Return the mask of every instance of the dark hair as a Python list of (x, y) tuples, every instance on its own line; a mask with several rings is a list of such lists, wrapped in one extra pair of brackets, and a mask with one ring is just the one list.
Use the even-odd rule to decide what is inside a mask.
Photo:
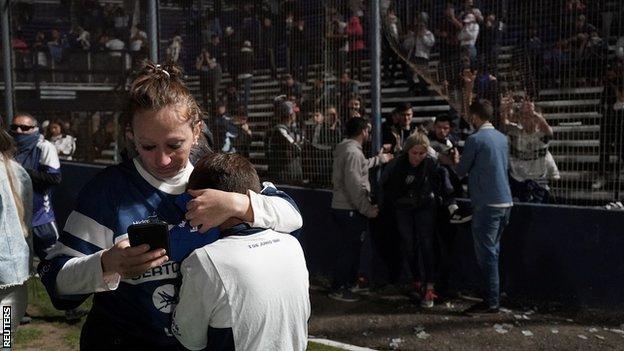
[(399, 103), (396, 109), (397, 113), (401, 113), (412, 109), (412, 105), (410, 103), (406, 102), (402, 102), (400, 103)]
[(157, 111), (168, 106), (175, 106), (182, 107), (182, 117), (189, 121), (192, 127), (198, 125), (202, 117), (201, 111), (193, 96), (184, 83), (182, 79), (183, 74), (181, 68), (174, 63), (168, 63), (162, 66), (147, 60), (142, 63), (142, 68), (139, 72), (138, 76), (133, 81), (129, 92), (130, 98), (128, 110), (125, 118), (127, 119), (126, 124), (131, 126), (131, 122), (136, 114), (146, 111)]
[(258, 193), (261, 191), (260, 181), (257, 173), (250, 161), (241, 155), (237, 154), (233, 154), (213, 153), (204, 157), (197, 162), (190, 176), (188, 184), (188, 189), (205, 189), (207, 188), (236, 193), (246, 194), (248, 189)]
[(483, 99), (478, 99), (471, 104), (469, 108), (469, 114), (473, 114), (478, 116), (478, 118), (484, 121), (490, 121), (493, 117), (493, 108), (492, 104), (489, 100)]
[(360, 135), (363, 131), (369, 127), (369, 123), (367, 119), (363, 118), (352, 118), (347, 121), (346, 126), (346, 134), (348, 138), (356, 137), (356, 136)]
[(451, 118), (446, 114), (441, 114), (437, 116), (434, 123), (441, 123), (446, 122), (451, 123)]

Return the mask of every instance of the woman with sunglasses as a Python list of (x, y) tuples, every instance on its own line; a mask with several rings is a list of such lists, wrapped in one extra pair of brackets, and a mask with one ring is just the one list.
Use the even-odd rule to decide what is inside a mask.
[[(73, 308), (93, 294), (93, 306), (82, 329), (80, 345), (82, 350), (179, 350), (183, 349), (171, 332), (171, 318), (180, 282), (180, 262), (193, 250), (218, 239), (218, 234), (208, 229), (217, 227), (230, 217), (237, 218), (255, 228), (269, 228), (285, 233), (296, 231), (303, 225), (299, 212), (288, 197), (271, 186), (266, 186), (262, 193), (276, 196), (264, 196), (250, 191), (246, 194), (227, 193), (209, 189), (187, 191), (188, 180), (193, 168), (188, 158), (201, 133), (201, 112), (193, 96), (182, 81), (182, 74), (177, 66), (162, 66), (147, 62), (131, 85), (127, 113), (127, 135), (137, 152), (137, 156), (104, 170), (88, 183), (78, 196), (77, 206), (68, 218), (58, 244), (39, 268), (42, 280), (56, 307)], [(127, 233), (130, 225), (155, 219), (168, 223), (170, 249), (150, 249), (148, 245), (130, 246)]]

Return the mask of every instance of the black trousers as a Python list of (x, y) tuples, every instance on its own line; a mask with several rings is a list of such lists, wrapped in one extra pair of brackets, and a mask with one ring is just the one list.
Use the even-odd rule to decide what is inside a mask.
[(335, 261), (332, 289), (336, 289), (353, 284), (357, 278), (359, 265), (361, 248), (364, 235), (368, 229), (368, 218), (353, 210), (344, 210), (332, 209), (332, 215), (339, 231), (337, 240), (338, 250), (337, 257)]

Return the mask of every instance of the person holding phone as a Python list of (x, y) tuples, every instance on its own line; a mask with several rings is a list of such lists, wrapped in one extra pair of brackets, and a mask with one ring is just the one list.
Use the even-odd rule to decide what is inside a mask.
[(72, 308), (94, 293), (93, 306), (81, 332), (81, 349), (90, 350), (174, 350), (183, 349), (170, 330), (171, 314), (179, 281), (180, 260), (176, 260), (175, 246), (170, 253), (163, 249), (152, 250), (147, 244), (131, 247), (127, 238), (128, 227), (155, 218), (168, 224), (170, 240), (192, 238), (197, 248), (215, 240), (215, 234), (197, 235), (220, 225), (229, 218), (237, 218), (258, 228), (269, 228), (286, 233), (295, 231), (302, 226), (301, 216), (289, 197), (272, 187), (262, 190), (277, 196), (269, 198), (250, 191), (246, 194), (228, 193), (212, 189), (185, 191), (193, 167), (188, 157), (201, 132), (201, 110), (183, 82), (180, 69), (173, 65), (161, 66), (147, 61), (130, 88), (127, 115), (129, 129), (127, 135), (137, 150), (138, 156), (104, 170), (88, 183), (79, 194), (76, 208), (69, 216), (58, 243), (37, 269), (56, 308)]

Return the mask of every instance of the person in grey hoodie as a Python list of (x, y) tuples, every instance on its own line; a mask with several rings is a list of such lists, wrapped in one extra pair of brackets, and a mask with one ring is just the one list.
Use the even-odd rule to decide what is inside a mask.
[(336, 300), (348, 302), (353, 302), (359, 299), (348, 290), (348, 285), (355, 283), (359, 261), (359, 257), (363, 234), (367, 231), (368, 219), (377, 217), (379, 210), (377, 206), (371, 202), (370, 195), (369, 169), (388, 162), (393, 158), (392, 154), (383, 153), (383, 148), (376, 157), (366, 158), (362, 150), (362, 146), (369, 138), (371, 128), (369, 122), (362, 118), (351, 118), (346, 125), (347, 138), (336, 146), (332, 170), (333, 193), (332, 200), (332, 215), (339, 229), (339, 250), (335, 264), (332, 288), (329, 297)]

